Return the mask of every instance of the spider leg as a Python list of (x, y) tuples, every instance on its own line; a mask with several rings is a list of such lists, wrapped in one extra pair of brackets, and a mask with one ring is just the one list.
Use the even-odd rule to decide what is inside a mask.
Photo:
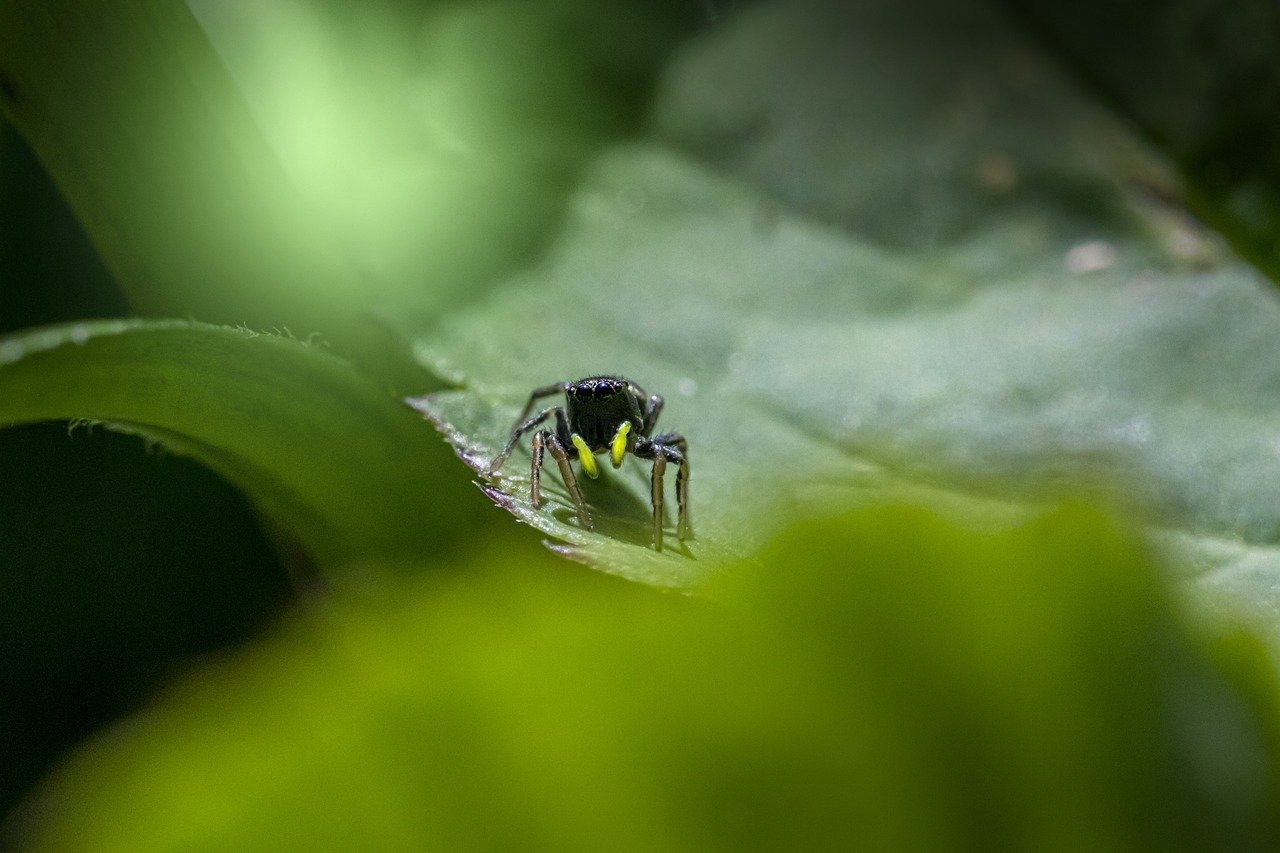
[(518, 422), (524, 420), (532, 410), (535, 403), (538, 399), (560, 393), (564, 393), (566, 389), (566, 383), (560, 382), (538, 388), (532, 391), (529, 398), (516, 421)]
[(678, 540), (683, 541), (691, 535), (691, 528), (688, 505), (688, 485), (690, 470), (687, 452), (681, 451), (677, 481), (678, 521)]
[(687, 453), (687, 441), (680, 433), (670, 432), (652, 438), (651, 441), (655, 444), (671, 447), (675, 447), (683, 453)]
[(567, 448), (572, 446), (571, 432), (569, 426), (567, 414), (563, 408), (559, 407), (555, 411), (555, 417), (556, 425), (555, 434), (561, 445)]
[(678, 524), (677, 531), (679, 540), (683, 541), (691, 535), (691, 527), (688, 503), (688, 486), (690, 475), (690, 467), (686, 441), (684, 437), (674, 432), (663, 436), (662, 446), (664, 455), (679, 466), (677, 477)]
[(531, 472), (531, 498), (534, 508), (539, 507), (541, 502), (540, 489), (540, 471), (544, 457), (544, 446), (556, 461), (566, 488), (575, 506), (581, 525), (587, 529), (593, 529), (593, 523), (581, 494), (577, 479), (569, 462), (569, 456), (564, 446), (550, 430), (542, 429), (533, 438), (533, 460)]
[(535, 509), (540, 508), (541, 504), (540, 483), (541, 470), (544, 462), (545, 441), (544, 434), (547, 431), (543, 430), (535, 434), (532, 443), (532, 459), (530, 479), (531, 485), (531, 503)]
[(505, 464), (521, 437), (541, 424), (553, 413), (557, 413), (557, 421), (563, 416), (562, 408), (558, 407), (549, 407), (533, 417), (526, 419), (522, 416), (513, 429), (510, 439), (503, 450), (490, 464), (484, 475), (491, 477)]
[(651, 478), (651, 499), (654, 521), (654, 546), (656, 551), (661, 552), (663, 545), (663, 526), (662, 519), (664, 499), (664, 475), (666, 464), (666, 456), (656, 447), (657, 452), (654, 457)]
[(677, 479), (678, 521), (678, 538), (682, 541), (689, 536), (688, 495), (689, 466), (686, 453), (687, 441), (677, 433), (669, 433), (652, 440), (639, 441), (634, 451), (636, 457), (653, 460), (651, 479), (651, 500), (654, 516), (654, 536), (655, 550), (661, 551), (663, 543), (662, 515), (664, 504), (664, 476), (667, 463), (672, 462), (679, 466)]
[(657, 442), (662, 448), (667, 458), (679, 465), (677, 480), (678, 526), (678, 540), (683, 541), (691, 534), (688, 505), (688, 484), (690, 473), (686, 438), (676, 433), (663, 434)]
[(660, 395), (654, 394), (649, 397), (644, 410), (642, 435), (647, 436), (651, 435), (659, 415), (664, 407), (664, 400)]

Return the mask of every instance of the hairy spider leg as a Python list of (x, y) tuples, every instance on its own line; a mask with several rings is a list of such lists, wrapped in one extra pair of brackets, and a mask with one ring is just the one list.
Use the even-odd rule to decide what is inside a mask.
[(486, 476), (492, 476), (504, 465), (522, 436), (535, 428), (546, 420), (551, 414), (556, 413), (558, 423), (564, 416), (562, 407), (548, 407), (535, 416), (524, 420), (527, 408), (513, 429), (510, 439), (501, 453), (491, 463), (486, 472)]
[(654, 523), (654, 543), (656, 552), (661, 552), (663, 548), (663, 534), (664, 475), (666, 463), (665, 455), (660, 452), (660, 448), (654, 448), (658, 451), (655, 456), (651, 474), (651, 501)]
[(664, 403), (664, 399), (659, 395), (656, 394), (649, 397), (644, 409), (643, 424), (642, 435), (647, 437), (651, 435), (659, 415), (663, 409)]
[(517, 419), (518, 422), (526, 418), (532, 410), (535, 403), (538, 399), (556, 394), (563, 394), (566, 389), (566, 383), (560, 382), (538, 388), (532, 391), (529, 398)]
[[(689, 469), (687, 457), (681, 446), (687, 447), (687, 443), (683, 437), (674, 432), (637, 444), (633, 454), (640, 458), (653, 460), (651, 479), (651, 501), (654, 517), (654, 549), (661, 552), (663, 544), (663, 531), (662, 516), (664, 504), (664, 474), (668, 461), (678, 464), (677, 494), (679, 511), (678, 537), (682, 542), (689, 534), (688, 508), (687, 503)], [(671, 442), (665, 443), (659, 439)]]
[(690, 524), (688, 508), (688, 483), (690, 471), (687, 440), (681, 435), (673, 432), (660, 435), (651, 440), (657, 445), (676, 448), (680, 453), (681, 459), (677, 479), (677, 498), (679, 511), (678, 518), (678, 538), (682, 541), (690, 535)]
[(650, 439), (652, 443), (674, 447), (678, 449), (683, 453), (687, 452), (688, 447), (687, 441), (680, 433), (673, 432), (658, 435)]
[(565, 448), (550, 430), (544, 429), (535, 434), (532, 445), (531, 496), (533, 506), (537, 508), (541, 505), (540, 486), (540, 474), (544, 456), (544, 447), (549, 450), (558, 465), (563, 480), (577, 511), (580, 522), (585, 529), (592, 529), (593, 523), (581, 494), (577, 480), (569, 463), (569, 457)]

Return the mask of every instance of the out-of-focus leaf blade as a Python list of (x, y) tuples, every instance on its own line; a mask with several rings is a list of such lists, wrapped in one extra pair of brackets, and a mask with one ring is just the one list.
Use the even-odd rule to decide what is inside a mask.
[(23, 815), (33, 850), (305, 849), (671, 849), (1270, 848), (1277, 838), (1276, 683), (1255, 641), (1241, 635), (1219, 666), (1179, 620), (1142, 549), (1093, 512), (1076, 508), (1002, 535), (973, 534), (914, 510), (881, 510), (806, 523), (787, 531), (751, 562), (735, 566), (717, 604), (679, 600), (546, 564), (480, 554), (463, 580), (409, 586), (382, 601), (337, 601), (294, 622), (263, 646), (209, 669), (122, 730), (87, 746), (32, 800)]
[(636, 126), (660, 60), (697, 20), (679, 0), (598, 5), (580, 0), (409, 4), (388, 0), (350, 7), (296, 0), (266, 5), (252, 2), (130, 3), (108, 8), (56, 0), (36, 5), (0, 0), (0, 108), (43, 162), (114, 275), (141, 312), (324, 334), (342, 354), (412, 391), (411, 367), (386, 348), (367, 310), (378, 303), (436, 311), (460, 301), (535, 250), (554, 225), (580, 163), (604, 142)]
[[(683, 430), (690, 445), (694, 539), (683, 554), (648, 551), (647, 482), (640, 464), (586, 486), (602, 523), (594, 534), (578, 529), (562, 494), (542, 513), (528, 507), (528, 454), (514, 456), (495, 483), (519, 517), (570, 543), (572, 555), (628, 576), (678, 585), (746, 552), (804, 503), (908, 496), (1007, 519), (1064, 487), (1102, 488), (1142, 514), (1203, 584), (1274, 609), (1280, 566), (1280, 430), (1275, 426), (1280, 370), (1272, 343), (1280, 333), (1280, 309), (1263, 279), (1167, 201), (1172, 172), (1103, 109), (1091, 103), (1002, 16), (981, 4), (776, 3), (754, 5), (681, 53), (668, 69), (654, 115), (655, 140), (608, 152), (586, 177), (561, 237), (544, 259), (445, 324), (419, 326), (418, 361), (467, 389), (417, 400), (478, 469), (496, 454), (530, 388), (600, 372), (621, 372), (668, 399), (659, 429)], [(554, 467), (543, 482), (559, 488)]]
[(1136, 3), (1088, 2), (1067, 5), (1041, 0), (1005, 0), (1096, 92), (1132, 120), (1176, 162), (1190, 182), (1187, 199), (1198, 215), (1217, 226), (1237, 250), (1275, 280), (1280, 279), (1280, 65), (1280, 6), (1268, 0), (1235, 0), (1225, 3), (1177, 0), (1154, 7)]
[(332, 568), (357, 556), (421, 556), (452, 542), (455, 523), (466, 511), (469, 487), (444, 464), (450, 457), (445, 447), (390, 395), (322, 346), (241, 329), (177, 321), (97, 321), (34, 330), (0, 340), (0, 426), (49, 420), (83, 419), (108, 422), (204, 463), (244, 491), (270, 518), (303, 544), (322, 568)]
[(127, 3), (110, 9), (55, 1), (38, 6), (0, 2), (0, 106), (47, 169), (120, 284), (141, 310), (268, 326), (290, 322), (309, 333), (352, 304), (351, 289), (360, 286), (349, 263), (341, 257), (331, 236), (299, 209), (301, 201), (202, 31), (184, 3)]

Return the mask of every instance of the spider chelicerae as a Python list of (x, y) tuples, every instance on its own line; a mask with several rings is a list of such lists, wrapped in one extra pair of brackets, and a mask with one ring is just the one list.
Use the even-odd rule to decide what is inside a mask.
[[(633, 382), (623, 377), (604, 375), (535, 388), (517, 420), (505, 449), (489, 465), (485, 475), (492, 477), (508, 459), (521, 437), (543, 425), (548, 418), (555, 416), (555, 431), (542, 427), (532, 438), (531, 497), (535, 509), (541, 504), (540, 479), (545, 450), (555, 459), (582, 526), (590, 530), (594, 526), (569, 460), (578, 459), (583, 471), (593, 479), (600, 473), (595, 454), (607, 453), (614, 468), (619, 468), (626, 453), (652, 462), (651, 483), (655, 551), (663, 550), (664, 473), (668, 462), (677, 464), (678, 539), (682, 541), (689, 535), (688, 498), (689, 463), (686, 438), (675, 432), (652, 435), (664, 402), (662, 396), (650, 395)], [(565, 404), (547, 407), (534, 416), (528, 416), (539, 399), (563, 393)]]

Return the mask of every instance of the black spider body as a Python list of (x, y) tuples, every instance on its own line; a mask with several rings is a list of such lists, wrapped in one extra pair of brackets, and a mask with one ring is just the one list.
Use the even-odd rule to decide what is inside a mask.
[[(569, 460), (577, 459), (587, 476), (598, 477), (597, 454), (607, 453), (614, 468), (619, 467), (626, 453), (654, 462), (651, 475), (651, 499), (654, 516), (654, 546), (661, 552), (663, 543), (663, 479), (667, 462), (677, 464), (678, 538), (683, 541), (689, 534), (687, 497), (689, 472), (687, 442), (679, 433), (652, 434), (663, 405), (662, 396), (650, 395), (632, 381), (619, 376), (592, 376), (572, 382), (557, 383), (533, 390), (516, 424), (505, 448), (487, 469), (490, 477), (501, 468), (522, 436), (534, 430), (554, 415), (555, 431), (543, 427), (535, 433), (532, 443), (531, 497), (534, 507), (540, 506), (540, 477), (545, 452), (549, 451), (556, 462), (583, 527), (592, 528), (592, 522)], [(563, 393), (564, 405), (545, 408), (535, 416), (528, 417), (537, 399)]]

